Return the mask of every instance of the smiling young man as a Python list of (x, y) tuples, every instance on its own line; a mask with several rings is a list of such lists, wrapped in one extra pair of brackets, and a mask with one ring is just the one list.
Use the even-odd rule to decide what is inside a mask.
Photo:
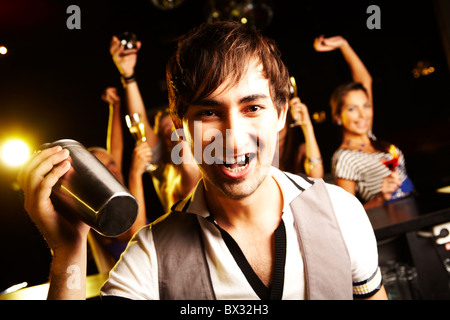
[[(200, 167), (202, 178), (192, 195), (176, 204), (171, 212), (136, 234), (102, 290), (102, 298), (155, 299), (327, 299), (386, 298), (379, 271), (375, 236), (361, 204), (352, 196), (338, 187), (283, 172), (271, 167), (277, 143), (277, 134), (284, 126), (289, 94), (288, 72), (274, 43), (256, 31), (238, 23), (222, 22), (202, 25), (179, 40), (178, 48), (167, 67), (170, 107), (174, 123), (180, 136), (186, 140)], [(60, 246), (58, 237), (50, 237), (55, 256), (52, 273), (57, 285), (51, 286), (53, 297), (65, 298), (70, 293), (63, 285), (67, 263), (84, 265), (83, 250), (79, 250), (85, 231), (79, 224), (74, 237), (75, 243), (65, 240)], [(66, 154), (59, 150), (43, 151), (46, 160), (31, 160), (44, 163), (39, 171), (41, 177), (51, 170), (50, 177), (56, 178), (64, 173)], [(23, 170), (22, 186), (32, 191), (36, 175), (31, 168)], [(44, 183), (41, 200), (48, 205), (48, 188), (54, 180)], [(31, 217), (44, 214), (44, 209), (34, 210), (29, 207)]]
[[(181, 137), (186, 140), (200, 167), (203, 177), (192, 196), (177, 204), (172, 213), (137, 235), (103, 289), (103, 295), (142, 299), (316, 299), (386, 298), (378, 268), (376, 242), (370, 224), (360, 202), (341, 189), (324, 184), (322, 180), (311, 180), (284, 173), (272, 167), (279, 131), (284, 127), (289, 95), (289, 76), (275, 43), (253, 30), (238, 23), (223, 22), (212, 24), (205, 24), (193, 30), (179, 41), (177, 50), (167, 67), (170, 107), (174, 123)], [(140, 261), (139, 267), (134, 266), (132, 261)]]

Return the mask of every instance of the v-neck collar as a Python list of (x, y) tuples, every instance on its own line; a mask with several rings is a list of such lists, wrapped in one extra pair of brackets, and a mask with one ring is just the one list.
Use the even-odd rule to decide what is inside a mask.
[(271, 286), (267, 287), (260, 279), (251, 266), (236, 241), (232, 238), (230, 234), (223, 229), (213, 220), (211, 215), (207, 219), (215, 225), (221, 233), (222, 237), (230, 252), (252, 288), (261, 300), (281, 300), (283, 293), (286, 256), (286, 232), (283, 220), (281, 219), (280, 223), (274, 233), (275, 241), (275, 256), (273, 273), (272, 277)]

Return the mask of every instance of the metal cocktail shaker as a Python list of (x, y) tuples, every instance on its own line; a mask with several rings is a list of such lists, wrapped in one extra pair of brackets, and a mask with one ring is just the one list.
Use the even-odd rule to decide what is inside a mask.
[(138, 205), (136, 200), (130, 193), (100, 161), (80, 143), (74, 140), (65, 139), (45, 144), (40, 149), (44, 149), (59, 145), (70, 152), (69, 160), (71, 163), (71, 167), (68, 172), (61, 177), (58, 182), (53, 188), (51, 198), (56, 210), (62, 214), (70, 214), (76, 216), (98, 232), (106, 236), (113, 237), (120, 235), (129, 229), (133, 224), (137, 216)]

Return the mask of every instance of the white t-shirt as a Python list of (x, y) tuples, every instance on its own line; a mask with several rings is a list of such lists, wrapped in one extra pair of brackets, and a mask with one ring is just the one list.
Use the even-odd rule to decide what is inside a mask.
[[(368, 294), (377, 289), (382, 281), (378, 266), (377, 244), (370, 222), (360, 202), (353, 196), (339, 187), (327, 184), (329, 195), (350, 256), (354, 289), (354, 293)], [(217, 299), (259, 299), (235, 260), (217, 227), (206, 219), (210, 215), (204, 199), (204, 189), (203, 184), (199, 183), (186, 211), (197, 214), (201, 228), (208, 265), (215, 294)], [(151, 228), (145, 227), (140, 230), (132, 241), (116, 266), (110, 273), (110, 278), (102, 289), (102, 296), (118, 296), (131, 299), (159, 299), (158, 276), (158, 263)], [(293, 200), (302, 192), (278, 169), (272, 167), (272, 175), (282, 190), (284, 199), (284, 207), (282, 219), (284, 223), (286, 232), (286, 256), (283, 294), (282, 299), (305, 299), (306, 295), (303, 262), (292, 213), (289, 204)], [(312, 185), (301, 177), (293, 174), (285, 173), (305, 190)]]

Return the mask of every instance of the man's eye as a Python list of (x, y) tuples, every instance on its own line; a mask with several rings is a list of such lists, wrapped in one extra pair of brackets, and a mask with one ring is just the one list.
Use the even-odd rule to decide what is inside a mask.
[(202, 116), (211, 117), (215, 115), (215, 112), (212, 110), (204, 110), (200, 112), (199, 115)]
[(260, 106), (256, 105), (251, 105), (253, 106), (248, 107), (248, 111), (251, 112), (256, 112), (260, 110), (261, 109), (262, 109)]

